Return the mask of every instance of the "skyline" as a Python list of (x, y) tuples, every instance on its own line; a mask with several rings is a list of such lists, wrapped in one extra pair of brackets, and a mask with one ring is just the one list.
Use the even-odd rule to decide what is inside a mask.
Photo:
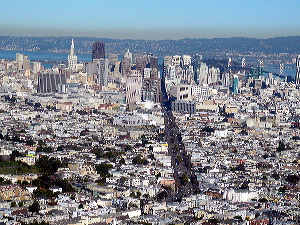
[(299, 36), (300, 25), (296, 23), (300, 18), (298, 11), (300, 7), (300, 2), (293, 0), (282, 1), (266, 0), (262, 1), (256, 0), (249, 2), (238, 0), (195, 1), (197, 0), (180, 1), (176, 0), (155, 1), (143, 1), (131, 0), (125, 1), (117, 0), (112, 2), (104, 0), (100, 1), (90, 0), (84, 1), (80, 0), (76, 1), (67, 0), (63, 1), (54, 0), (50, 2), (31, 0), (10, 1), (9, 3), (0, 0), (2, 6), (0, 27), (0, 35), (5, 36), (77, 36), (122, 39), (142, 39), (149, 40), (195, 38), (215, 38), (238, 37), (267, 38), (282, 36)]

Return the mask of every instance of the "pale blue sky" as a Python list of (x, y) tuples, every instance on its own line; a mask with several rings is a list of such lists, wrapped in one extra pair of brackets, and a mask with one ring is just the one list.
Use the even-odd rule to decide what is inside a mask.
[(0, 35), (33, 36), (83, 36), (117, 38), (150, 39), (208, 38), (221, 37), (267, 37), (299, 35), (300, 31), (300, 0), (180, 0), (64, 0), (0, 0)]

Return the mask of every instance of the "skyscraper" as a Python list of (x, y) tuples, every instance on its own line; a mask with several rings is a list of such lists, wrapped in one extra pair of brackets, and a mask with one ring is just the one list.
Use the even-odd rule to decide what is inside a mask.
[(77, 61), (77, 57), (74, 52), (75, 51), (74, 47), (74, 43), (73, 39), (72, 39), (70, 51), (70, 54), (68, 56), (68, 68), (71, 70), (75, 70), (76, 68)]
[(138, 72), (136, 71), (135, 73), (131, 73), (126, 79), (126, 102), (127, 104), (136, 102), (141, 101), (142, 87), (142, 80), (143, 82), (142, 75)]
[(88, 80), (92, 81), (97, 84), (101, 86), (107, 86), (108, 72), (108, 59), (104, 59), (103, 58), (99, 59), (94, 59), (93, 62), (89, 62), (84, 64), (84, 66), (83, 71), (87, 73)]
[(38, 87), (37, 92), (40, 93), (53, 93), (58, 92), (59, 86), (59, 85), (67, 83), (66, 82), (66, 75), (64, 74), (47, 73), (45, 74), (39, 74), (38, 77)]
[(144, 57), (137, 57), (136, 60), (136, 70), (139, 71), (143, 76), (143, 71), (145, 67), (146, 69), (147, 63), (147, 59)]
[(104, 59), (105, 57), (105, 46), (103, 42), (96, 42), (93, 44), (92, 53), (92, 60), (97, 59), (102, 59), (100, 58)]
[(300, 55), (298, 55), (296, 59), (296, 72), (295, 81), (296, 85), (299, 85), (300, 83)]

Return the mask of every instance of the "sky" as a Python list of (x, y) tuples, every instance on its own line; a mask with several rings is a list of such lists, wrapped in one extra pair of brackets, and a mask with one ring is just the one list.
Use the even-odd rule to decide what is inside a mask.
[(288, 36), (295, 36), (300, 34), (300, 0), (180, 0), (64, 0), (0, 0), (0, 35), (19, 36), (74, 36), (122, 39), (141, 39), (150, 40), (196, 38), (252, 37), (257, 38), (264, 38)]

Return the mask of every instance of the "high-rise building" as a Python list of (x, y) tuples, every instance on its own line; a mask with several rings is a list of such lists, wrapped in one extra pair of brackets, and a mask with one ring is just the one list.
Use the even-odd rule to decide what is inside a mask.
[(20, 53), (16, 53), (16, 60), (18, 67), (18, 69), (29, 70), (30, 68), (30, 59), (29, 61), (28, 56)]
[(127, 104), (131, 103), (135, 103), (139, 101), (141, 101), (142, 93), (142, 77), (140, 73), (136, 71), (136, 73), (131, 73), (126, 79), (126, 102)]
[(152, 101), (156, 103), (160, 102), (161, 85), (161, 81), (160, 78), (144, 78), (142, 86), (142, 100), (145, 101)]
[(96, 83), (101, 86), (107, 86), (108, 67), (108, 60), (106, 59), (101, 58), (99, 59), (95, 59), (93, 60), (95, 71), (94, 69), (97, 79)]
[(107, 86), (108, 72), (108, 60), (106, 59), (100, 58), (102, 59), (94, 59), (93, 62), (85, 63), (84, 66), (83, 71), (87, 73), (88, 80), (92, 81), (97, 84), (101, 86)]
[(191, 64), (191, 56), (189, 55), (183, 55), (182, 58), (182, 66), (190, 66)]
[(295, 81), (296, 85), (299, 85), (300, 83), (300, 55), (298, 55), (296, 59), (296, 72)]
[(92, 53), (92, 60), (97, 59), (102, 59), (100, 58), (104, 59), (105, 57), (105, 46), (103, 42), (96, 42), (93, 44)]
[(143, 76), (143, 71), (145, 67), (146, 69), (147, 63), (147, 59), (144, 57), (137, 57), (136, 60), (136, 70), (139, 71)]
[(172, 65), (176, 66), (180, 66), (181, 64), (181, 56), (177, 55), (176, 55), (172, 57)]
[(156, 57), (150, 57), (150, 68), (153, 69), (157, 69), (158, 71), (158, 58)]
[(241, 67), (244, 68), (245, 68), (246, 64), (246, 59), (244, 58), (242, 58)]
[(72, 39), (70, 51), (70, 54), (68, 56), (68, 68), (71, 70), (76, 70), (77, 60), (77, 56), (75, 54), (74, 42), (73, 39)]
[(133, 61), (132, 53), (129, 51), (129, 48), (125, 54), (124, 53), (124, 58), (128, 58), (130, 61), (131, 64)]
[(130, 75), (131, 67), (131, 62), (130, 58), (124, 57), (121, 63), (121, 73), (123, 77), (129, 76)]
[(233, 89), (232, 87), (233, 94), (237, 94), (238, 93), (239, 83), (239, 77), (236, 75), (234, 75), (233, 82)]
[(66, 75), (64, 74), (47, 73), (45, 74), (39, 74), (38, 77), (38, 88), (37, 92), (40, 93), (51, 93), (58, 92), (59, 86), (66, 83)]
[(167, 76), (168, 66), (170, 66), (172, 62), (172, 56), (166, 56), (164, 57), (163, 66), (163, 76), (165, 77)]
[(209, 83), (208, 82), (209, 69), (208, 66), (205, 64), (207, 63), (199, 62), (199, 67), (197, 69), (197, 74), (196, 72), (197, 77), (196, 78), (196, 82), (201, 85)]
[(116, 54), (109, 54), (108, 58), (109, 66), (111, 66), (115, 65), (118, 61), (118, 55)]

